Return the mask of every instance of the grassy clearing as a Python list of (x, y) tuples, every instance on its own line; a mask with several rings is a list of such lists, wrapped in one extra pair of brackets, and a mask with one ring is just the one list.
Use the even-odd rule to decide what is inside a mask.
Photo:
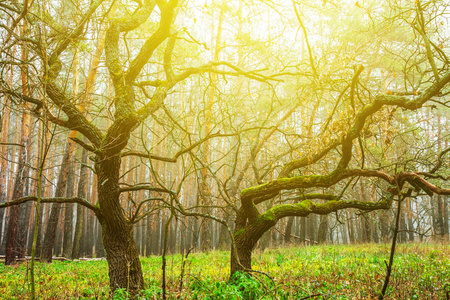
[[(385, 262), (389, 255), (389, 245), (369, 245), (350, 246), (317, 246), (302, 248), (287, 248), (267, 250), (254, 255), (254, 268), (270, 274), (275, 282), (263, 275), (255, 274), (256, 279), (240, 275), (235, 285), (228, 282), (229, 262), (229, 252), (215, 252), (191, 254), (186, 262), (183, 290), (179, 290), (182, 259), (181, 255), (168, 256), (168, 299), (299, 299), (312, 295), (322, 294), (313, 299), (374, 299), (381, 289), (385, 272)], [(396, 257), (387, 299), (446, 299), (446, 293), (450, 291), (450, 245), (437, 245), (412, 244), (399, 246)], [(109, 297), (109, 291), (106, 261), (56, 262), (52, 264), (37, 264), (37, 291), (40, 299), (101, 299)], [(0, 299), (27, 299), (29, 294), (27, 263), (13, 267), (0, 265)], [(161, 258), (155, 256), (142, 259), (147, 290), (143, 292), (142, 299), (160, 299)], [(116, 299), (126, 299), (126, 293), (120, 291), (112, 297)]]

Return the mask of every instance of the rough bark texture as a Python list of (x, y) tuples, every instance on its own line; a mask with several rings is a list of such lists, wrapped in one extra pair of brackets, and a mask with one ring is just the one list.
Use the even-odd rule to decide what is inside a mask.
[[(10, 208), (9, 217), (7, 226), (6, 237), (5, 260), (6, 265), (14, 264), (16, 261), (16, 256), (20, 254), (18, 236), (18, 229), (20, 213), (21, 211), (23, 212), (22, 206), (14, 206)], [(26, 167), (27, 155), (26, 147), (20, 147), (18, 161), (18, 166), (14, 183), (12, 199), (22, 198), (24, 191), (24, 187)], [(21, 144), (25, 146), (28, 145), (29, 132), (30, 126), (30, 116), (26, 113), (22, 113), (21, 138)]]
[[(85, 210), (81, 205), (77, 204), (77, 215), (75, 229), (73, 244), (72, 253), (72, 258), (76, 259), (80, 257), (80, 253), (81, 245), (80, 245), (83, 228), (85, 214)], [(79, 198), (86, 198), (87, 194), (86, 187), (87, 189), (87, 166), (86, 168), (87, 160), (87, 150), (83, 148), (82, 153), (81, 161), (82, 165), (80, 169), (80, 175), (78, 185), (78, 189), (77, 194)]]
[[(64, 220), (63, 243), (63, 256), (69, 259), (72, 255), (73, 239), (72, 241), (73, 221), (73, 209), (74, 203), (66, 203), (64, 206)], [(70, 162), (68, 173), (66, 192), (66, 197), (73, 197), (74, 192), (74, 169), (73, 162)]]
[[(61, 203), (54, 203), (52, 206), (50, 216), (47, 225), (44, 237), (42, 253), (41, 254), (41, 261), (51, 262), (52, 260), (53, 249), (55, 244), (57, 227), (58, 225), (61, 208)], [(65, 193), (67, 181), (68, 172), (72, 154), (73, 154), (73, 142), (69, 141), (66, 145), (64, 157), (63, 157), (56, 187), (55, 197), (63, 197)]]
[(100, 162), (95, 163), (98, 177), (98, 198), (103, 217), (100, 221), (102, 225), (103, 244), (106, 251), (109, 269), (110, 285), (113, 290), (117, 288), (127, 288), (130, 292), (134, 294), (144, 288), (143, 276), (137, 248), (133, 238), (133, 225), (128, 221), (120, 204), (119, 197), (120, 193), (118, 184), (119, 180), (120, 161), (120, 157), (118, 155), (111, 157), (106, 157)]

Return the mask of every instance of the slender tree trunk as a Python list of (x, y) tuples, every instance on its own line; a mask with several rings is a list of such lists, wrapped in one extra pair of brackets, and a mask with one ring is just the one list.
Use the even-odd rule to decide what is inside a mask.
[(100, 258), (105, 256), (104, 248), (102, 238), (102, 231), (100, 221), (99, 223), (96, 219), (95, 221), (97, 221), (96, 234), (95, 248), (96, 250), (96, 257), (98, 257)]
[[(54, 247), (56, 238), (56, 234), (61, 208), (61, 203), (54, 203), (52, 206), (50, 216), (48, 221), (43, 244), (43, 249), (41, 255), (42, 261), (48, 262), (52, 262), (52, 251)], [(61, 165), (60, 171), (56, 188), (55, 197), (64, 197), (65, 191), (66, 189), (67, 177), (72, 154), (73, 154), (73, 146), (74, 146), (72, 141), (68, 141), (66, 144), (66, 148), (64, 156)]]
[[(32, 204), (33, 203), (29, 202), (21, 205), (18, 224), (17, 250), (17, 254), (19, 258), (24, 258), (27, 250), (27, 234), (30, 229), (29, 227), (30, 223)], [(28, 127), (29, 127), (27, 140), (26, 147), (26, 164), (24, 170), (24, 195), (30, 195), (30, 179), (31, 173), (30, 166), (32, 163), (32, 139), (34, 131), (34, 126), (30, 126), (31, 124), (31, 117), (28, 121)]]
[[(69, 259), (72, 255), (73, 241), (72, 242), (73, 220), (73, 209), (74, 203), (66, 203), (64, 210), (64, 221), (63, 244), (63, 256)], [(68, 172), (66, 192), (66, 197), (73, 197), (74, 191), (74, 166), (71, 160), (70, 165)]]
[(307, 218), (305, 217), (300, 217), (300, 240), (303, 244), (305, 242), (306, 238)]
[[(12, 199), (16, 199), (23, 196), (26, 166), (27, 157), (26, 148), (28, 142), (30, 123), (30, 116), (26, 113), (22, 113), (21, 138), (21, 144), (25, 146), (19, 148), (18, 167), (12, 195)], [(14, 264), (16, 261), (16, 256), (20, 254), (19, 251), (18, 231), (19, 219), (22, 205), (18, 205), (10, 208), (6, 237), (5, 262), (6, 265)]]
[[(19, 150), (18, 165), (13, 192), (12, 199), (16, 199), (23, 196), (26, 171), (27, 152), (26, 150), (30, 141), (29, 137), (31, 117), (28, 113), (24, 111), (22, 114), (21, 127), (21, 138), (20, 143), (22, 146)], [(10, 207), (10, 211), (6, 236), (5, 263), (7, 265), (15, 263), (16, 255), (20, 255), (19, 250), (19, 245), (21, 244), (18, 239), (18, 229), (20, 213), (22, 205)], [(28, 75), (27, 64), (21, 67), (21, 74), (22, 94), (24, 95), (29, 96), (28, 80)], [(21, 57), (22, 61), (27, 61), (28, 55), (26, 47), (22, 46), (21, 49)], [(24, 20), (24, 24), (20, 29), (23, 34), (27, 29), (27, 25)], [(26, 104), (22, 104), (25, 111), (28, 108)]]
[(312, 246), (316, 240), (316, 236), (317, 220), (316, 222), (317, 216), (314, 214), (312, 214), (307, 217), (308, 223), (308, 232), (307, 230), (308, 236), (309, 241), (310, 240)]
[(436, 215), (435, 221), (436, 223), (436, 233), (441, 241), (444, 237), (444, 203), (443, 198), (441, 195), (437, 195), (436, 198), (436, 211), (435, 209)]
[(151, 216), (147, 216), (146, 219), (146, 232), (145, 241), (146, 245), (145, 247), (146, 251), (145, 256), (149, 257), (152, 253), (152, 240), (153, 236), (152, 227), (152, 218)]
[[(9, 157), (8, 152), (8, 147), (4, 146), (0, 148), (0, 157), (2, 158), (0, 161), (0, 204), (6, 201), (7, 180), (8, 170), (7, 165), (8, 167), (8, 161)], [(2, 109), (2, 118), (0, 122), (2, 130), (1, 131), (1, 141), (7, 144), (8, 140), (9, 128), (10, 117), (10, 113), (8, 97), (5, 97)], [(3, 222), (5, 214), (6, 209), (0, 209), (0, 244), (3, 237), (2, 235), (3, 231)]]
[[(84, 219), (85, 215), (84, 213), (85, 211), (82, 205), (77, 204), (77, 213), (75, 229), (73, 244), (72, 253), (72, 258), (76, 259), (80, 257), (80, 243), (83, 230)], [(86, 198), (87, 194), (87, 166), (86, 168), (87, 160), (87, 150), (83, 148), (82, 152), (80, 174), (78, 185), (77, 196), (81, 198)]]
[(371, 242), (371, 232), (370, 219), (370, 215), (366, 214), (362, 215), (361, 216), (362, 234), (362, 240), (364, 243), (368, 243)]
[(414, 242), (414, 232), (415, 230), (413, 222), (412, 204), (410, 198), (407, 198), (406, 201), (407, 214), (408, 224), (408, 234), (409, 240), (410, 242)]
[(450, 219), (449, 212), (449, 200), (448, 196), (445, 196), (443, 201), (444, 209), (444, 232), (445, 238), (448, 242), (450, 240), (449, 235), (449, 217)]
[(321, 216), (320, 217), (320, 221), (318, 233), (318, 243), (321, 244), (326, 243), (327, 239), (328, 230), (329, 222), (328, 215), (323, 215)]
[(407, 228), (406, 225), (406, 215), (403, 210), (401, 210), (400, 215), (400, 230), (398, 238), (399, 243), (405, 243), (407, 239), (406, 236), (407, 236), (406, 233)]
[(350, 244), (354, 244), (355, 242), (355, 229), (353, 219), (351, 215), (351, 211), (347, 211), (346, 213), (348, 218), (348, 222), (346, 227), (347, 227), (349, 239)]
[(381, 240), (384, 244), (385, 243), (388, 241), (389, 235), (389, 212), (387, 211), (381, 211), (379, 216), (381, 233)]

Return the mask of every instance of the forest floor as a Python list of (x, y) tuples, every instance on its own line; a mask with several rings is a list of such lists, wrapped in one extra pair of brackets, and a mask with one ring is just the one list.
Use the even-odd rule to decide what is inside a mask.
[[(386, 269), (385, 260), (389, 259), (389, 245), (372, 244), (362, 245), (334, 245), (303, 247), (289, 247), (255, 252), (253, 267), (270, 275), (271, 279), (263, 274), (254, 273), (254, 278), (248, 278), (241, 275), (236, 284), (231, 284), (229, 280), (229, 252), (217, 251), (190, 254), (185, 262), (184, 275), (181, 277), (182, 255), (167, 256), (167, 287), (168, 299), (341, 299), (375, 299), (383, 284)], [(393, 271), (386, 299), (450, 299), (450, 245), (434, 244), (399, 244), (397, 250)], [(49, 264), (37, 263), (36, 272), (37, 293), (40, 299), (104, 299), (110, 297), (106, 261), (60, 261)], [(14, 267), (0, 265), (0, 299), (29, 299), (29, 263), (24, 262)], [(150, 256), (142, 259), (146, 288), (140, 299), (161, 299), (161, 256)], [(113, 299), (127, 299), (125, 292), (119, 290), (116, 294), (112, 295)], [(183, 286), (180, 290), (180, 280), (183, 276)]]

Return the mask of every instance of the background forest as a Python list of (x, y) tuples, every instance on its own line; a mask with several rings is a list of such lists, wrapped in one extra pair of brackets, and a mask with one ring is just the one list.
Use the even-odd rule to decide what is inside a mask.
[[(114, 0), (68, 1), (36, 0), (12, 1), (0, 0), (0, 131), (0, 254), (10, 266), (28, 256), (50, 263), (56, 256), (69, 259), (107, 257), (110, 289), (137, 294), (146, 286), (139, 256), (163, 255), (162, 265), (165, 270), (168, 254), (184, 254), (178, 263), (184, 265), (189, 253), (227, 250), (227, 276), (239, 271), (252, 273), (252, 252), (280, 247), (325, 244), (389, 243), (393, 238), (400, 243), (449, 243), (449, 177), (450, 9), (445, 1), (300, 1)], [(167, 280), (164, 272), (154, 280)], [(259, 262), (257, 270), (268, 272)], [(436, 247), (445, 254), (449, 249)]]

